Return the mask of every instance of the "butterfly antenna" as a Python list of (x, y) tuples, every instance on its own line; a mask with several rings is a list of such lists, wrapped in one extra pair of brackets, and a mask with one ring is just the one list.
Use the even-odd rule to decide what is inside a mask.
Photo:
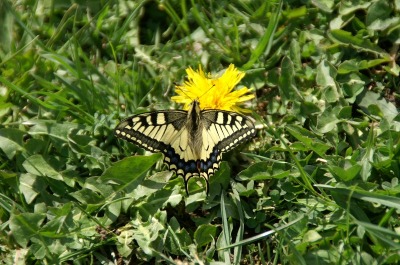
[[(185, 91), (181, 89), (183, 88), (178, 88), (181, 92), (189, 98), (191, 99), (191, 97), (186, 93), (185, 92)], [(174, 84), (175, 86), (179, 86), (178, 85), (175, 81)]]
[(210, 88), (197, 98), (200, 98), (206, 94), (213, 88), (215, 87), (215, 84), (213, 84)]

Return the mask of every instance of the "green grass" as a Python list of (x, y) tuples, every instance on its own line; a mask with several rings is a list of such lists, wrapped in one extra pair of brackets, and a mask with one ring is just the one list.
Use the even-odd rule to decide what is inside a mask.
[[(154, 263), (173, 264), (179, 261), (196, 264), (370, 264), (396, 264), (400, 262), (400, 183), (400, 152), (399, 85), (400, 1), (339, 1), (112, 1), (12, 1), (0, 1), (0, 260), (5, 264), (143, 264)], [(117, 123), (126, 116), (145, 111), (181, 107), (172, 103), (174, 84), (185, 82), (185, 68), (202, 66), (215, 75), (231, 63), (247, 73), (241, 84), (254, 89), (257, 98), (248, 105), (257, 124), (257, 137), (234, 152), (226, 154), (220, 170), (210, 181), (210, 195), (205, 197), (203, 181), (190, 180), (191, 196), (185, 194), (183, 180), (166, 171), (160, 154), (151, 155), (133, 145), (116, 139), (113, 132)]]

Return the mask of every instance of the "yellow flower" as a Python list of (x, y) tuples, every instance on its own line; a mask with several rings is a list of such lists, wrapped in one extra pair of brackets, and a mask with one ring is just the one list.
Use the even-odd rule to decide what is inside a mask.
[(201, 109), (218, 109), (239, 112), (249, 113), (251, 110), (244, 109), (238, 106), (242, 103), (255, 97), (253, 94), (248, 94), (251, 90), (245, 87), (232, 91), (239, 82), (244, 77), (245, 73), (240, 71), (232, 64), (230, 65), (223, 75), (217, 78), (211, 78), (209, 74), (206, 76), (200, 65), (197, 72), (190, 67), (186, 69), (188, 80), (182, 85), (176, 85), (176, 93), (179, 95), (171, 97), (175, 102), (184, 104), (184, 109), (188, 110), (193, 100), (198, 100), (200, 104)]

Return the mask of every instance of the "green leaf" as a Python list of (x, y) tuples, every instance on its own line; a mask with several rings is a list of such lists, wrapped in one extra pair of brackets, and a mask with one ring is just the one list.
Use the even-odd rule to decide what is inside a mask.
[(171, 236), (166, 237), (165, 244), (166, 248), (172, 253), (176, 255), (179, 255), (183, 253), (186, 253), (186, 249), (192, 244), (192, 241), (190, 236), (186, 229), (181, 229), (177, 220), (175, 217), (172, 217), (169, 223), (168, 231), (171, 233)]
[(126, 184), (132, 181), (134, 181), (148, 171), (162, 156), (161, 154), (154, 154), (149, 156), (134, 156), (125, 158), (117, 162), (112, 166), (107, 169), (101, 177), (102, 180), (112, 180), (118, 182), (122, 184)]
[(360, 172), (362, 168), (362, 166), (358, 164), (351, 165), (350, 163), (346, 163), (344, 167), (335, 166), (335, 165), (328, 166), (332, 174), (338, 177), (343, 181), (349, 181), (355, 178)]
[(22, 123), (27, 126), (32, 126), (29, 131), (29, 134), (34, 135), (47, 135), (59, 140), (66, 142), (68, 141), (68, 134), (73, 130), (82, 130), (89, 131), (91, 127), (80, 124), (65, 122), (61, 123), (51, 120), (29, 120)]
[(366, 18), (366, 23), (369, 27), (373, 25), (371, 29), (375, 30), (380, 27), (378, 27), (374, 25), (380, 24), (382, 20), (385, 20), (390, 17), (390, 13), (392, 12), (392, 9), (388, 1), (382, 0), (377, 0), (379, 1), (374, 1), (368, 9), (367, 11)]
[(308, 230), (303, 237), (303, 242), (307, 242), (310, 243), (318, 241), (322, 239), (323, 237), (315, 230)]
[[(136, 216), (132, 221), (132, 225), (135, 227), (135, 232), (132, 236), (139, 246), (141, 250), (148, 255), (153, 255), (154, 247), (160, 244), (160, 234), (165, 234), (165, 230), (166, 212), (159, 211), (151, 217), (148, 221), (143, 222), (140, 215)], [(125, 238), (120, 235), (118, 239), (124, 242)]]
[(51, 238), (62, 238), (62, 236), (68, 236), (68, 234), (74, 225), (72, 210), (73, 208), (73, 203), (69, 202), (59, 207), (55, 207), (49, 208), (49, 213), (52, 217), (50, 221), (49, 221), (41, 228), (40, 235)]
[(357, 98), (358, 105), (367, 113), (378, 117), (385, 118), (388, 122), (392, 122), (394, 118), (398, 115), (398, 111), (396, 107), (393, 103), (389, 102), (380, 95), (371, 91), (364, 91), (364, 93), (360, 94)]
[(209, 224), (202, 224), (204, 225), (200, 225), (196, 230), (194, 234), (194, 239), (196, 242), (198, 246), (204, 246), (212, 242), (214, 242), (215, 236), (216, 238), (217, 226)]
[[(400, 243), (399, 245), (398, 241), (400, 238), (399, 234), (392, 230), (375, 224), (356, 220), (355, 222), (360, 226), (367, 232), (374, 236), (374, 238), (381, 243), (383, 247), (390, 248), (399, 249), (400, 247)], [(373, 260), (372, 256), (370, 259)]]
[(23, 213), (19, 214), (12, 214), (10, 218), (10, 224), (9, 224), (12, 235), (17, 243), (22, 247), (27, 247), (28, 243), (30, 242), (31, 238), (38, 234), (40, 230), (40, 226), (46, 218), (46, 214), (32, 213)]
[(11, 89), (18, 93), (27, 98), (36, 104), (45, 108), (51, 109), (54, 108), (50, 105), (40, 100), (36, 97), (27, 92), (22, 88), (10, 82), (6, 79), (1, 76), (0, 77), (0, 81), (10, 89)]
[(124, 257), (128, 257), (132, 254), (133, 248), (132, 250), (134, 237), (134, 234), (137, 232), (133, 229), (128, 227), (125, 227), (120, 233), (117, 238), (117, 242), (116, 242), (118, 253), (119, 253)]
[(302, 103), (301, 101), (301, 113), (305, 115), (306, 116), (310, 116), (321, 112), (321, 108), (316, 104), (312, 102), (307, 101), (303, 101)]
[(296, 86), (294, 78), (294, 66), (292, 62), (289, 57), (284, 57), (281, 64), (282, 70), (281, 75), (279, 78), (279, 87), (281, 95), (283, 99), (288, 100), (299, 101), (299, 97), (301, 100), (301, 95), (297, 89)]
[(178, 189), (171, 190), (161, 189), (149, 195), (138, 207), (140, 213), (142, 217), (146, 219), (157, 213), (161, 209), (165, 208), (169, 203), (173, 207), (180, 203), (182, 199), (182, 195)]
[[(147, 177), (143, 181), (136, 189), (131, 191), (127, 193), (127, 197), (128, 196), (135, 198), (147, 197), (158, 191), (163, 189), (167, 184), (168, 183), (167, 189), (169, 188), (168, 186), (173, 186), (173, 184), (168, 182), (174, 173), (169, 171), (162, 171), (164, 172), (159, 172)], [(178, 187), (171, 188), (171, 189), (175, 189), (174, 188), (178, 191), (179, 191), (181, 186), (177, 185)]]
[(48, 163), (41, 155), (35, 155), (28, 157), (22, 164), (22, 165), (28, 173), (38, 176), (44, 176), (58, 180), (63, 180), (63, 176), (56, 170), (51, 166)]
[(335, 1), (331, 0), (315, 0), (311, 2), (314, 5), (319, 9), (325, 12), (331, 13), (333, 11), (332, 8), (334, 7), (335, 3)]
[[(397, 64), (392, 63), (391, 66), (384, 66), (384, 69), (393, 75), (397, 77), (400, 75), (400, 66)], [(400, 42), (400, 38), (399, 36), (399, 41), (397, 42)]]
[(20, 152), (25, 150), (23, 146), (23, 137), (25, 133), (22, 131), (15, 129), (7, 128), (4, 128), (0, 129), (0, 149), (5, 153), (8, 158), (9, 159), (13, 159), (16, 153)]
[(275, 163), (271, 165), (271, 162), (258, 162), (253, 164), (248, 168), (242, 171), (238, 176), (239, 179), (244, 180), (248, 180), (246, 179), (258, 181), (270, 179), (281, 179), (289, 176), (291, 172), (287, 170), (286, 165), (278, 163)]
[(375, 204), (381, 204), (386, 206), (390, 208), (395, 208), (400, 211), (400, 198), (396, 197), (379, 194), (375, 192), (366, 191), (356, 187), (334, 187), (327, 185), (316, 184), (321, 188), (330, 190), (336, 193), (345, 198), (349, 198), (350, 197)]
[(35, 198), (39, 194), (44, 190), (47, 188), (47, 183), (40, 177), (34, 174), (26, 173), (28, 174), (21, 174), (19, 182), (19, 187), (24, 196), (25, 199), (28, 204), (32, 203)]
[(319, 156), (324, 157), (326, 152), (331, 146), (324, 142), (320, 140), (314, 135), (310, 132), (305, 129), (298, 126), (292, 125), (291, 125), (286, 128), (289, 133), (301, 142), (307, 146), (309, 150), (316, 152)]
[(344, 110), (342, 109), (344, 108), (340, 106), (333, 108), (329, 105), (323, 112), (323, 113), (318, 116), (317, 126), (316, 126), (318, 134), (319, 133), (326, 133), (331, 132), (336, 129), (338, 123), (342, 121), (338, 118), (340, 111)]
[(371, 4), (371, 2), (369, 1), (346, 1), (347, 2), (343, 2), (339, 7), (339, 10), (338, 10), (341, 15), (347, 15), (352, 14), (359, 10), (364, 10), (368, 8)]
[(342, 30), (333, 30), (328, 33), (328, 35), (333, 41), (341, 44), (350, 45), (356, 48), (358, 48), (366, 52), (371, 52), (379, 55), (383, 57), (384, 58), (389, 58), (390, 56), (386, 53), (387, 52), (367, 39), (364, 39), (357, 36), (352, 36), (351, 32), (349, 32)]
[(391, 18), (390, 18), (382, 20), (380, 19), (375, 21), (371, 23), (368, 27), (369, 30), (375, 30), (373, 31), (382, 30), (380, 31), (386, 30), (392, 28), (398, 28), (398, 26), (400, 22), (400, 18), (398, 17), (393, 17)]
[(112, 166), (107, 169), (100, 178), (101, 181), (108, 183), (116, 183), (118, 184), (114, 190), (118, 191), (124, 190), (127, 194), (137, 189), (140, 184), (142, 184), (144, 178), (146, 174), (152, 167), (162, 156), (161, 154), (154, 154), (149, 156), (136, 156), (128, 157), (122, 160), (117, 162)]
[(342, 75), (339, 81), (342, 85), (343, 92), (344, 96), (349, 103), (354, 103), (356, 99), (356, 97), (364, 91), (365, 83), (361, 78), (359, 74), (355, 73), (351, 73), (343, 76)]
[[(97, 188), (94, 190), (87, 188), (86, 188), (70, 193), (70, 195), (84, 205), (93, 205), (100, 204), (105, 202), (105, 198), (106, 196), (112, 194), (106, 188), (105, 190), (99, 189), (104, 186), (106, 185), (97, 184), (97, 183), (94, 185), (90, 185), (90, 187), (96, 186), (95, 187)], [(110, 185), (107, 186), (110, 187)]]
[(338, 69), (338, 73), (341, 74), (347, 74), (351, 72), (357, 72), (361, 70), (369, 69), (379, 65), (388, 63), (391, 61), (390, 58), (386, 57), (385, 58), (379, 59), (367, 60), (363, 60), (353, 59), (344, 61), (339, 65)]
[(340, 94), (339, 94), (337, 85), (335, 80), (336, 78), (336, 74), (337, 74), (336, 70), (328, 61), (324, 60), (319, 64), (317, 68), (316, 81), (317, 85), (321, 87), (323, 91), (325, 98), (328, 102), (335, 102), (339, 100), (339, 98)]

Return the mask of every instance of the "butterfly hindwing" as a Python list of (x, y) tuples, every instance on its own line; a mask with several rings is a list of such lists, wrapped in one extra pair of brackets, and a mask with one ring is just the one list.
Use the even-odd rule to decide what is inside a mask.
[(173, 172), (184, 178), (186, 191), (188, 194), (188, 180), (194, 176), (200, 176), (205, 178), (208, 192), (209, 179), (219, 168), (222, 156), (221, 152), (227, 152), (255, 135), (255, 129), (251, 120), (244, 116), (233, 112), (218, 110), (200, 110), (198, 101), (193, 101), (192, 107), (187, 111), (176, 110), (148, 112), (132, 116), (124, 120), (115, 129), (116, 136), (134, 143), (141, 147), (153, 152), (162, 152), (164, 155), (164, 161)]

